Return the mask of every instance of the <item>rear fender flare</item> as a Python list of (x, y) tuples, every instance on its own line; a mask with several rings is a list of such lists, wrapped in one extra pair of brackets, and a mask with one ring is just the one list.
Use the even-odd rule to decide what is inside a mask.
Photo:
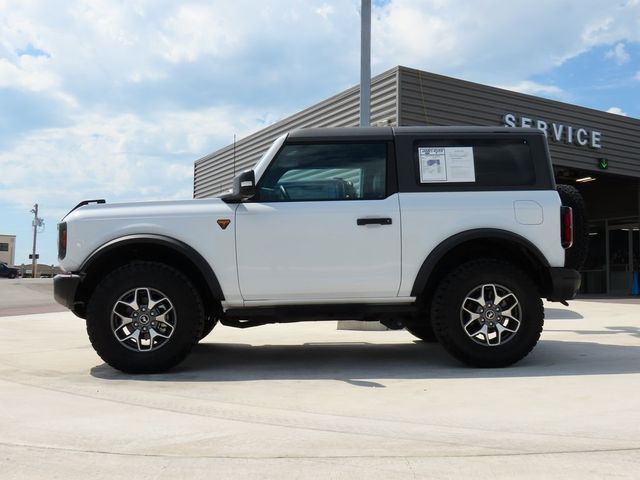
[(512, 232), (498, 229), (474, 229), (459, 233), (450, 237), (442, 242), (435, 248), (431, 252), (424, 261), (417, 275), (410, 295), (416, 297), (422, 293), (427, 285), (430, 276), (440, 261), (454, 248), (466, 242), (474, 240), (498, 240), (511, 242), (523, 248), (540, 266), (549, 268), (549, 264), (547, 260), (540, 250), (531, 242), (525, 238)]

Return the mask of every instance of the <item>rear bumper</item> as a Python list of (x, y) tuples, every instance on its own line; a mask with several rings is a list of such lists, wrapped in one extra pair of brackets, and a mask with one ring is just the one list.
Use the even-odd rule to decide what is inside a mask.
[(579, 272), (575, 270), (567, 268), (549, 268), (549, 270), (551, 281), (551, 290), (547, 298), (551, 301), (566, 301), (574, 298), (580, 287), (581, 283), (581, 277)]
[(59, 274), (54, 277), (53, 284), (54, 299), (60, 304), (68, 308), (73, 311), (74, 309), (76, 294), (78, 287), (81, 281), (81, 277), (79, 275), (69, 274)]

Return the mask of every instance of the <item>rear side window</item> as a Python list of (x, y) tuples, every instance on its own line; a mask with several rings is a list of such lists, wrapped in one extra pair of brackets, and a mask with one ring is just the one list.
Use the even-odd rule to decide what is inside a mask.
[(485, 187), (518, 187), (536, 185), (536, 175), (530, 146), (525, 139), (459, 139), (430, 140), (419, 140), (414, 143), (414, 158), (417, 183), (426, 186), (433, 184), (458, 185)]
[(352, 200), (369, 200), (386, 198), (387, 143), (331, 143), (329, 144), (293, 144), (285, 145), (264, 174), (258, 187), (259, 201), (267, 202)]

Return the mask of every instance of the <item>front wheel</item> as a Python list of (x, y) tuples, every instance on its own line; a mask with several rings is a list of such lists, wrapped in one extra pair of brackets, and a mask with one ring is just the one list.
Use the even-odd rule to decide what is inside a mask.
[(170, 369), (182, 361), (200, 338), (204, 324), (204, 309), (200, 296), (190, 281), (179, 271), (164, 264), (153, 262), (135, 262), (116, 269), (104, 278), (97, 286), (88, 304), (86, 317), (88, 335), (95, 350), (104, 361), (116, 369), (129, 373), (156, 373)]
[(203, 325), (203, 329), (199, 337), (199, 340), (202, 340), (209, 335), (217, 324), (219, 319), (217, 315), (208, 315), (205, 319)]
[(540, 336), (544, 321), (544, 312), (537, 286), (520, 268), (511, 263), (495, 259), (482, 259), (465, 263), (448, 274), (437, 289), (432, 306), (432, 315), (434, 330), (440, 342), (453, 356), (470, 365), (480, 367), (502, 367), (510, 365), (524, 358), (535, 346)]

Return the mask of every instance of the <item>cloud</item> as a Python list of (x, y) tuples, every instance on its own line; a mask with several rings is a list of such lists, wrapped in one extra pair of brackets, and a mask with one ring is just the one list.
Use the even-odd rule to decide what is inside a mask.
[(545, 85), (531, 81), (522, 81), (514, 85), (498, 86), (500, 88), (526, 94), (535, 95), (539, 95), (551, 97), (562, 97), (563, 91), (559, 87), (552, 85)]
[(569, 1), (542, 0), (533, 4), (529, 2), (505, 2), (501, 0), (487, 0), (476, 2), (465, 7), (455, 0), (393, 0), (374, 12), (373, 34), (375, 65), (389, 66), (393, 62), (441, 73), (450, 74), (482, 82), (512, 84), (537, 74), (544, 73), (597, 46), (629, 41), (640, 42), (640, 30), (637, 25), (640, 8), (637, 3), (613, 4), (597, 0)]
[(50, 127), (60, 127), (69, 125), (68, 110), (68, 104), (45, 91), (41, 92), (34, 92), (11, 88), (0, 88), (0, 138), (0, 152), (5, 151), (13, 145), (21, 141), (23, 136), (31, 132)]
[[(69, 0), (63, 3), (40, 0), (0, 0), (0, 205), (29, 206), (38, 201), (46, 208), (66, 209), (83, 197), (105, 196), (112, 201), (191, 196), (192, 180), (189, 173), (195, 159), (231, 142), (234, 132), (240, 137), (355, 84), (359, 81), (360, 0), (233, 0), (189, 0)], [(569, 90), (562, 82), (540, 77), (585, 52), (612, 50), (612, 59), (623, 59), (640, 41), (640, 3), (636, 0), (613, 3), (596, 0), (542, 0), (531, 2), (432, 0), (374, 0), (372, 15), (372, 62), (374, 75), (399, 64), (532, 94), (564, 98)], [(605, 105), (627, 105), (613, 99)]]
[(204, 5), (185, 5), (179, 7), (164, 23), (164, 29), (160, 35), (162, 55), (171, 63), (194, 62), (205, 56), (211, 56), (217, 58), (232, 58), (244, 45), (243, 41), (246, 37), (242, 28), (242, 19), (235, 14), (238, 10), (230, 9), (214, 9)]
[(334, 10), (333, 6), (325, 3), (321, 6), (315, 10), (315, 13), (322, 17), (323, 19), (327, 20), (330, 15), (334, 13), (335, 10)]
[(606, 52), (605, 58), (610, 59), (614, 59), (618, 65), (622, 65), (628, 62), (631, 58), (628, 52), (626, 51), (625, 44), (621, 43), (617, 43), (613, 48)]
[(47, 67), (50, 63), (50, 59), (43, 56), (35, 57), (27, 55), (20, 55), (15, 64), (4, 58), (0, 58), (0, 88), (8, 88), (8, 87), (37, 92), (58, 89), (60, 82), (60, 78)]
[[(229, 109), (209, 108), (198, 111), (184, 112), (168, 112), (150, 121), (129, 113), (108, 117), (97, 114), (84, 114), (73, 117), (72, 125), (59, 128), (45, 128), (29, 134), (11, 149), (0, 153), (0, 202), (11, 202), (25, 208), (37, 201), (51, 208), (62, 210), (83, 198), (106, 198), (110, 201), (120, 201), (176, 198), (178, 193), (189, 199), (192, 193), (193, 160), (211, 151), (221, 144), (229, 143), (236, 132), (242, 136), (264, 125), (263, 120), (253, 112), (246, 112), (240, 115)], [(234, 114), (236, 119), (235, 125), (229, 124), (226, 119)]]
[(640, 71), (636, 72), (636, 73), (634, 77), (634, 79), (640, 81)]
[[(275, 0), (271, 2), (210, 0), (181, 3), (165, 0), (150, 1), (70, 0), (63, 10), (51, 2), (5, 1), (6, 21), (0, 23), (0, 57), (3, 62), (1, 79), (14, 78), (21, 88), (45, 89), (89, 109), (144, 111), (200, 108), (204, 105), (239, 103), (297, 109), (357, 83), (359, 58), (359, 0)], [(484, 0), (465, 7), (455, 0), (396, 0), (373, 3), (373, 71), (379, 72), (400, 64), (486, 83), (513, 85), (557, 66), (597, 45), (620, 45), (640, 39), (634, 20), (638, 16), (638, 3), (628, 2), (613, 6), (594, 0), (566, 2), (543, 0), (537, 4)], [(20, 62), (15, 51), (45, 51), (47, 55)], [(492, 11), (492, 16), (478, 15), (479, 11)], [(569, 9), (572, 21), (566, 20)]]
[(623, 116), (627, 116), (627, 112), (626, 114), (621, 108), (617, 107), (610, 107), (610, 108), (606, 110), (608, 114), (609, 113), (615, 114)]

